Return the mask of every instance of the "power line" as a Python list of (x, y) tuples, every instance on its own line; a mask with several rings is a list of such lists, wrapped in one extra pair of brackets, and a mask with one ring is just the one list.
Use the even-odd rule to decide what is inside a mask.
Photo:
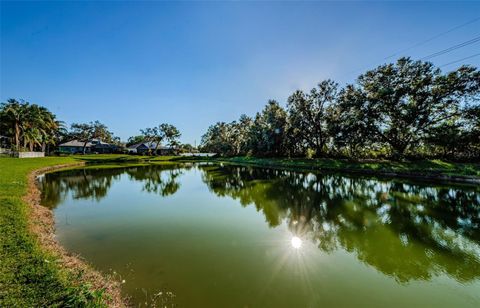
[(464, 61), (465, 60), (470, 59), (475, 57), (480, 56), (480, 53), (478, 53), (455, 61), (449, 62), (445, 64), (438, 66), (441, 67), (447, 66), (449, 65)]
[(455, 50), (461, 48), (475, 43), (480, 41), (480, 36), (478, 36), (474, 38), (456, 45), (450, 47), (445, 49), (438, 52), (433, 53), (422, 58), (419, 59), (421, 60), (425, 60), (433, 58)]
[[(480, 16), (469, 21), (433, 36), (427, 39), (417, 43), (409, 47), (395, 53), (383, 59), (386, 60), (396, 56), (401, 53), (412, 49), (425, 44), (442, 36), (463, 27), (476, 22), (480, 20)], [(443, 50), (426, 56), (419, 60), (423, 60), (441, 55), (465, 46), (476, 43), (476, 42), (480, 41), (480, 35), (470, 40), (448, 48)], [(342, 76), (362, 71), (370, 67), (375, 64), (370, 64), (372, 65), (367, 65), (361, 68), (342, 74)]]
[(415, 48), (423, 45), (440, 37), (456, 30), (463, 27), (478, 21), (480, 20), (480, 16), (467, 22), (452, 28), (446, 31), (440, 33), (436, 35), (424, 40), (417, 43), (411, 46), (396, 52), (393, 54), (383, 59), (384, 60), (386, 60), (394, 57), (400, 54)]

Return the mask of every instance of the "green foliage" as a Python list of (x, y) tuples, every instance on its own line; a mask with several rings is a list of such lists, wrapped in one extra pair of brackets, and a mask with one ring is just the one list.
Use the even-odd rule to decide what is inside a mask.
[(165, 123), (161, 123), (159, 127), (159, 131), (163, 134), (165, 140), (166, 140), (170, 147), (174, 147), (178, 146), (178, 139), (180, 138), (181, 134), (179, 130), (173, 125)]
[(78, 287), (68, 287), (66, 290), (68, 297), (65, 304), (71, 307), (90, 307), (94, 308), (101, 307), (107, 307), (105, 303), (105, 289), (93, 289), (90, 284), (83, 284)]
[[(382, 65), (359, 76), (356, 84), (348, 85), (339, 90), (337, 84), (330, 80), (323, 81), (308, 93), (297, 90), (288, 99), (287, 107), (288, 113), (275, 101), (269, 101), (264, 109), (254, 117), (253, 124), (241, 126), (249, 129), (249, 133), (239, 134), (235, 121), (229, 124), (220, 122), (210, 128), (202, 139), (202, 148), (207, 151), (229, 156), (252, 154), (258, 156), (301, 156), (306, 154), (308, 148), (315, 149), (315, 156), (363, 158), (433, 158), (437, 157), (468, 160), (480, 159), (480, 131), (479, 127), (480, 109), (478, 102), (480, 98), (480, 71), (473, 67), (463, 66), (456, 70), (445, 74), (428, 62), (414, 61), (408, 58), (401, 58), (396, 63)], [(238, 150), (239, 143), (245, 146)]]
[(312, 148), (307, 148), (305, 155), (305, 156), (307, 159), (311, 159), (313, 158), (315, 154), (315, 150), (311, 149)]
[(22, 101), (18, 101), (10, 98), (7, 102), (0, 105), (0, 135), (9, 137), (12, 148), (19, 151), (25, 149), (32, 151), (36, 149), (40, 149), (45, 152), (47, 146), (55, 143), (59, 140), (60, 136), (64, 129), (62, 122), (57, 120), (55, 115), (46, 108), (38, 105)]
[(151, 155), (157, 153), (157, 149), (159, 148), (163, 141), (167, 141), (170, 147), (178, 147), (179, 145), (178, 140), (181, 135), (180, 131), (173, 125), (165, 123), (161, 123), (158, 127), (148, 128), (142, 129), (141, 132), (143, 138), (142, 142), (151, 143), (155, 143), (155, 148), (149, 150)]
[(249, 136), (253, 123), (252, 119), (243, 114), (238, 121), (234, 121), (230, 123), (219, 122), (209, 128), (206, 133), (202, 137), (200, 149), (205, 152), (213, 152), (231, 156), (244, 155), (249, 151), (249, 146), (248, 142), (250, 141)]
[(306, 147), (314, 149), (317, 156), (321, 156), (328, 141), (328, 115), (327, 111), (330, 106), (334, 104), (337, 98), (337, 91), (338, 85), (334, 82), (330, 80), (326, 80), (319, 83), (317, 88), (313, 88), (307, 95), (298, 90), (288, 98), (289, 126), (289, 144), (293, 149), (294, 154), (297, 148), (302, 154)]
[(132, 145), (144, 142), (145, 138), (145, 136), (143, 135), (139, 135), (135, 136), (132, 136), (128, 138), (126, 145), (127, 147)]
[(286, 111), (281, 107), (277, 101), (270, 100), (262, 111), (256, 115), (250, 134), (251, 142), (251, 146), (254, 154), (258, 155), (281, 156), (286, 154), (287, 150), (287, 141), (288, 119)]
[(209, 127), (206, 133), (202, 137), (200, 147), (201, 151), (206, 152), (211, 152), (218, 153), (224, 155), (229, 155), (233, 154), (233, 149), (232, 144), (235, 137), (233, 133), (233, 124), (228, 124), (224, 122), (217, 122), (217, 123)]
[(103, 124), (98, 121), (87, 123), (73, 123), (71, 126), (71, 131), (69, 134), (69, 138), (77, 140), (84, 143), (83, 150), (84, 155), (86, 150), (86, 144), (94, 139), (99, 139), (105, 142), (110, 143), (118, 143), (112, 132), (109, 131), (107, 126)]
[(346, 105), (343, 110), (349, 109), (349, 114), (353, 121), (363, 123), (363, 128), (369, 131), (372, 142), (388, 144), (395, 156), (403, 156), (409, 150), (425, 141), (425, 137), (428, 132), (460, 116), (460, 104), (465, 98), (473, 99), (472, 95), (478, 95), (480, 87), (480, 72), (473, 68), (463, 67), (456, 71), (443, 76), (431, 63), (411, 60), (407, 58), (398, 59), (396, 64), (383, 65), (360, 76), (356, 87), (349, 87), (342, 95), (346, 96), (340, 102)]
[(194, 153), (198, 152), (197, 148), (196, 148), (192, 145), (188, 143), (184, 143), (186, 144), (179, 144), (178, 148), (180, 153)]

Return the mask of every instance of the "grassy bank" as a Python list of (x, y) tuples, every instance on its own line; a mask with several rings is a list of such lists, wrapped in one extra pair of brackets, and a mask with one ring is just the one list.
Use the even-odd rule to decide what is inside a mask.
[[(55, 306), (90, 306), (99, 307), (106, 306), (111, 302), (104, 290), (94, 287), (83, 266), (77, 266), (75, 272), (67, 268), (60, 262), (61, 254), (50, 251), (41, 245), (38, 235), (31, 231), (31, 218), (36, 219), (35, 215), (25, 199), (29, 189), (28, 176), (36, 170), (61, 165), (76, 164), (80, 162), (91, 164), (143, 164), (153, 162), (168, 161), (174, 157), (160, 157), (117, 155), (80, 155), (75, 156), (23, 159), (0, 157), (0, 303), (0, 307), (32, 307)], [(32, 221), (41, 225), (48, 224), (43, 221)]]
[(286, 168), (296, 170), (321, 170), (329, 172), (337, 172), (356, 173), (370, 175), (383, 175), (418, 178), (433, 179), (452, 181), (469, 181), (473, 182), (480, 181), (480, 163), (458, 163), (446, 162), (438, 160), (429, 160), (406, 162), (380, 161), (353, 161), (333, 159), (305, 159), (271, 158), (236, 157), (230, 158), (218, 158), (206, 159), (210, 161), (216, 161), (246, 165), (269, 167)]
[[(99, 307), (106, 306), (109, 299), (101, 289), (92, 287), (86, 276), (85, 268), (80, 267), (75, 272), (63, 265), (60, 254), (41, 247), (39, 236), (32, 231), (32, 223), (39, 228), (46, 227), (44, 222), (33, 214), (33, 207), (29, 206), (24, 196), (29, 193), (28, 177), (34, 170), (59, 165), (78, 163), (80, 161), (72, 157), (61, 157), (57, 158), (40, 158), (28, 159), (0, 158), (0, 292), (0, 307), (88, 306)], [(35, 221), (28, 220), (35, 216)]]

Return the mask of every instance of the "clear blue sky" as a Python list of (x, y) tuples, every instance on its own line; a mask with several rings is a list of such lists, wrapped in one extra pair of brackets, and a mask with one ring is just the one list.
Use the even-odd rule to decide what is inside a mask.
[[(288, 95), (296, 89), (309, 89), (322, 79), (331, 78), (342, 84), (352, 82), (361, 71), (383, 63), (388, 56), (480, 16), (480, 2), (198, 2), (5, 2), (1, 1), (0, 99), (20, 98), (46, 106), (67, 123), (100, 120), (124, 140), (142, 128), (168, 121), (181, 129), (183, 142), (198, 142), (209, 125), (217, 121), (232, 121), (244, 113), (251, 115), (260, 110), (269, 99), (277, 99), (284, 105)], [(480, 35), (480, 21), (473, 23), (404, 53), (416, 59), (468, 40)], [(477, 43), (430, 60), (438, 66), (480, 52), (480, 44)], [(479, 66), (480, 56), (464, 62)], [(442, 69), (454, 69), (456, 64)]]

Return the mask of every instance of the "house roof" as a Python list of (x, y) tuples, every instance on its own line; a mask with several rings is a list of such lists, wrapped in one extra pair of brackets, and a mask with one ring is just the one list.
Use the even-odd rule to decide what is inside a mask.
[[(157, 144), (156, 142), (141, 142), (143, 143), (139, 143), (129, 146), (128, 149), (136, 149), (141, 146), (143, 145), (143, 146), (148, 148), (152, 150), (153, 150), (156, 148)], [(171, 147), (167, 147), (165, 146), (159, 145), (157, 149), (168, 150), (166, 149), (171, 149)]]
[(98, 140), (92, 140), (92, 147), (99, 148), (107, 148), (112, 147), (115, 145), (111, 144)]
[(110, 145), (110, 144), (99, 139), (92, 139), (91, 142), (92, 144), (97, 145)]
[[(77, 140), (73, 140), (60, 144), (58, 145), (60, 146), (79, 147), (83, 147), (85, 143)], [(87, 142), (86, 147), (91, 147), (92, 145), (92, 143), (91, 142)]]
[[(88, 142), (87, 141), (86, 147), (107, 147), (111, 146), (110, 144), (102, 141), (98, 139), (94, 139)], [(85, 143), (83, 141), (75, 140), (77, 139), (60, 144), (59, 145), (59, 146), (70, 147), (83, 147)]]
[(144, 143), (136, 143), (138, 144), (134, 144), (127, 147), (129, 149), (135, 149), (142, 145)]

